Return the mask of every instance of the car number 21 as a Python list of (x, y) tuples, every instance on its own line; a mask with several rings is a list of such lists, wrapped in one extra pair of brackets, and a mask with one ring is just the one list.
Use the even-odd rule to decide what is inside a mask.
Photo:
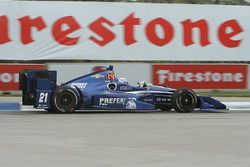
[(41, 92), (39, 98), (39, 103), (47, 103), (48, 97), (48, 92)]

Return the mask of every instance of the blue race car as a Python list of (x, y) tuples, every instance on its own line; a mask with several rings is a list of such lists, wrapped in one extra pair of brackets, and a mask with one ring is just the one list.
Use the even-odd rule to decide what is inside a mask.
[(169, 111), (173, 109), (178, 112), (183, 113), (188, 113), (194, 111), (195, 109), (206, 110), (221, 110), (226, 109), (226, 106), (217, 100), (210, 97), (202, 96), (197, 96), (193, 90), (186, 88), (174, 89), (167, 87), (146, 84), (145, 82), (141, 82), (138, 86), (133, 86), (129, 84), (125, 78), (117, 78), (113, 70), (113, 66), (111, 65), (102, 71), (100, 71), (82, 76), (69, 81), (58, 86), (56, 83), (56, 71), (44, 70), (28, 70), (21, 72), (19, 78), (20, 88), (22, 91), (22, 101), (23, 105), (32, 105), (36, 108), (40, 109), (44, 109), (51, 112), (73, 112), (76, 110), (89, 110), (93, 109), (133, 111), (138, 110), (156, 110)]

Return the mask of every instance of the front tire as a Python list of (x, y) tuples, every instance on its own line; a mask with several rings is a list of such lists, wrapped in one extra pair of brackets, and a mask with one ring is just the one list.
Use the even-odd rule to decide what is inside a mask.
[(74, 112), (77, 107), (79, 102), (79, 98), (78, 94), (75, 89), (68, 87), (59, 87), (57, 88), (56, 88), (53, 94), (52, 99), (52, 110), (56, 112), (61, 112), (70, 113)]
[(176, 111), (180, 113), (188, 113), (193, 112), (195, 108), (197, 105), (197, 96), (195, 92), (193, 90), (185, 88), (182, 88), (175, 91), (172, 97), (172, 105), (175, 110)]

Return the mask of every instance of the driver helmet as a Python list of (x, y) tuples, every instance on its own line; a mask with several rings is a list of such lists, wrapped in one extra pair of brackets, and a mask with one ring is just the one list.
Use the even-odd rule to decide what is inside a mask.
[(126, 84), (128, 84), (128, 80), (125, 78), (119, 78), (119, 82)]

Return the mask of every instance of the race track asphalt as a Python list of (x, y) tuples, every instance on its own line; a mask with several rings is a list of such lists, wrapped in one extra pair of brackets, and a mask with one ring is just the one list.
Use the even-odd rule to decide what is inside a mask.
[(167, 112), (127, 113), (86, 113), (64, 114), (51, 114), (43, 112), (29, 112), (1, 111), (0, 116), (0, 166), (3, 167), (250, 167), (250, 111), (236, 111), (225, 113), (201, 113), (197, 112), (188, 114), (183, 114)]

